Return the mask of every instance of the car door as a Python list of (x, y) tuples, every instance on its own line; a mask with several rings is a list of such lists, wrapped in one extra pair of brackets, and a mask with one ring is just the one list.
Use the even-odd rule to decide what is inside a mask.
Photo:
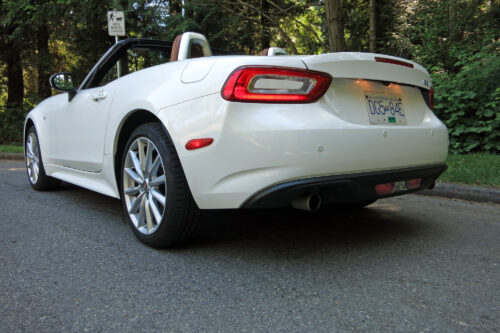
[(56, 138), (56, 158), (59, 164), (65, 167), (92, 172), (100, 172), (102, 169), (104, 154), (104, 144), (107, 122), (116, 85), (112, 82), (104, 86), (85, 89), (80, 90), (71, 101), (67, 101), (55, 118), (57, 128), (55, 132)]

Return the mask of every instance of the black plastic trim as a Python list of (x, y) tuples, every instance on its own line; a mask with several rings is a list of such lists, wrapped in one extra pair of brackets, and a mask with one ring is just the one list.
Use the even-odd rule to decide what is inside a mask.
[[(309, 178), (291, 181), (271, 186), (258, 192), (244, 202), (240, 208), (259, 208), (282, 207), (286, 206), (294, 199), (305, 194), (318, 193), (321, 197), (323, 203), (346, 203), (366, 201), (405, 194), (414, 192), (419, 190), (431, 188), (436, 180), (447, 168), (446, 164), (442, 163), (428, 166), (371, 172)], [(412, 179), (414, 178), (423, 178), (422, 183), (420, 188), (416, 190), (407, 190), (384, 196), (377, 195), (374, 188), (378, 184), (389, 182)]]

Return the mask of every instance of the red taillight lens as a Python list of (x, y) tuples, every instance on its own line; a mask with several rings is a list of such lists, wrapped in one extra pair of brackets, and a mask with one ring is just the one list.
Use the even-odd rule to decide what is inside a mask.
[(406, 186), (408, 190), (418, 189), (421, 186), (422, 180), (421, 178), (416, 178), (418, 179), (411, 179), (406, 181)]
[(395, 182), (391, 182), (389, 183), (379, 184), (375, 186), (375, 190), (378, 195), (388, 195), (393, 193), (394, 191), (395, 186)]
[(434, 110), (434, 89), (432, 86), (429, 91), (429, 108), (432, 110)]
[(222, 97), (227, 100), (231, 101), (248, 102), (271, 103), (310, 103), (316, 101), (327, 91), (332, 79), (330, 75), (326, 73), (312, 71), (300, 69), (295, 69), (279, 67), (270, 67), (263, 66), (259, 67), (238, 67), (228, 78), (222, 90)]
[(375, 61), (385, 63), (398, 65), (407, 67), (412, 68), (414, 68), (414, 65), (410, 63), (409, 63), (394, 59), (379, 57), (375, 57)]
[(201, 138), (197, 139), (193, 139), (187, 142), (185, 146), (186, 149), (189, 150), (193, 150), (201, 148), (209, 145), (213, 143), (214, 139), (212, 138)]

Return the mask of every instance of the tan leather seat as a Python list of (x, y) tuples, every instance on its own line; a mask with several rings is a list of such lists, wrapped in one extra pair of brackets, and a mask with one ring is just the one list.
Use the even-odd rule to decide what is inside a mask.
[(269, 50), (269, 48), (266, 48), (262, 51), (261, 51), (260, 55), (263, 56), (268, 56)]
[(192, 44), (191, 47), (191, 49), (189, 54), (189, 58), (197, 58), (205, 56), (203, 54), (203, 52), (201, 46), (197, 44)]
[[(171, 62), (179, 60), (178, 59), (179, 51), (182, 38), (183, 34), (178, 34), (174, 40), (172, 48), (170, 60)], [(196, 44), (192, 44), (190, 47), (190, 51), (188, 52), (189, 56), (188, 58), (197, 58), (202, 57), (204, 56), (203, 51), (200, 45)]]

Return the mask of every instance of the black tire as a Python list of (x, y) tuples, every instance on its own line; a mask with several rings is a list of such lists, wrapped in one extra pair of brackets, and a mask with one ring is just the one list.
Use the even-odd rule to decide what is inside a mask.
[(322, 205), (320, 209), (324, 211), (328, 210), (333, 211), (353, 211), (362, 209), (371, 204), (377, 201), (378, 200), (370, 200), (368, 201), (354, 202), (350, 203), (338, 204), (326, 204)]
[[(36, 130), (34, 126), (31, 126), (28, 131), (25, 142), (25, 159), (26, 169), (29, 181), (31, 185), (35, 190), (42, 191), (51, 190), (56, 189), (60, 185), (61, 181), (55, 178), (46, 175), (43, 163), (42, 158), (38, 137)], [(37, 177), (34, 177), (33, 174), (32, 163), (36, 164), (38, 171)], [(36, 140), (35, 144), (29, 150), (29, 148), (32, 137), (33, 135)], [(35, 159), (31, 158), (30, 155), (35, 154)]]
[[(171, 247), (187, 242), (199, 229), (199, 219), (200, 212), (193, 198), (186, 180), (178, 155), (170, 138), (160, 123), (147, 123), (140, 126), (131, 134), (124, 151), (121, 165), (120, 192), (124, 209), (125, 217), (137, 238), (144, 243), (152, 247), (159, 248)], [(127, 206), (125, 190), (124, 178), (127, 156), (132, 145), (140, 139), (149, 139), (154, 145), (157, 153), (161, 158), (162, 166), (166, 180), (166, 186), (163, 190), (166, 198), (161, 221), (154, 232), (147, 234), (141, 232), (139, 227), (134, 224), (135, 214), (130, 214)], [(146, 186), (146, 190), (139, 186), (141, 192), (152, 190)], [(151, 221), (153, 214), (149, 213)]]

